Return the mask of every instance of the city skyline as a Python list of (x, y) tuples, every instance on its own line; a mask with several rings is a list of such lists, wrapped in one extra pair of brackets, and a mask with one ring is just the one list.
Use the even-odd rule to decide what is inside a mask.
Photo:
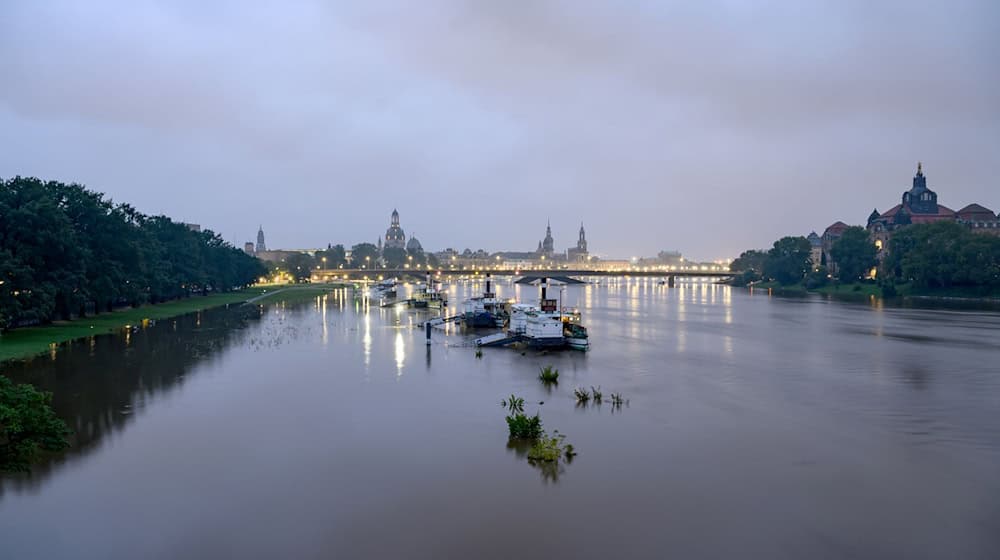
[(472, 6), (451, 2), (367, 6), (314, 3), (204, 6), (200, 3), (96, 2), (81, 6), (44, 1), (6, 5), (0, 22), (0, 66), (11, 85), (0, 93), (0, 124), (11, 139), (0, 154), (0, 174), (79, 182), (144, 211), (204, 225), (241, 247), (263, 223), (271, 245), (289, 247), (375, 241), (390, 208), (399, 207), (425, 248), (437, 250), (454, 244), (491, 250), (532, 250), (551, 217), (557, 251), (572, 247), (578, 221), (586, 222), (594, 254), (625, 256), (675, 249), (702, 261), (734, 256), (746, 248), (765, 247), (780, 236), (805, 234), (839, 220), (863, 224), (873, 202), (891, 199), (905, 188), (917, 160), (949, 200), (976, 201), (997, 209), (993, 160), (1000, 151), (1000, 78), (992, 69), (1000, 41), (1000, 6), (985, 0), (918, 6), (905, 2), (830, 5), (710, 3), (672, 8), (650, 3), (631, 7), (558, 2)]

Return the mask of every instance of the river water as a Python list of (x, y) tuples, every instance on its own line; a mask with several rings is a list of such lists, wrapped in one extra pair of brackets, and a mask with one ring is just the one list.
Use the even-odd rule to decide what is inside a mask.
[[(429, 348), (418, 325), (429, 313), (364, 306), (343, 288), (309, 302), (240, 306), (168, 320), (142, 330), (80, 341), (25, 364), (6, 364), (4, 374), (55, 392), (54, 406), (76, 432), (74, 448), (26, 475), (0, 479), (0, 557), (5, 559), (298, 558), (1000, 558), (1000, 312), (891, 308), (875, 302), (839, 303), (816, 298), (786, 299), (695, 281), (668, 288), (650, 279), (620, 279), (563, 289), (563, 305), (579, 307), (591, 334), (592, 350), (542, 353), (490, 348), (478, 359), (467, 335), (452, 327), (434, 330)], [(525, 397), (527, 413), (539, 412), (546, 430), (559, 430), (579, 453), (568, 465), (534, 467), (508, 439), (501, 399), (512, 393)], [(578, 407), (573, 388), (601, 386), (605, 403)], [(533, 300), (537, 289), (500, 282), (500, 296)], [(458, 282), (449, 287), (452, 302), (483, 289), (480, 283)], [(560, 369), (559, 385), (545, 388), (536, 377), (545, 364)], [(607, 403), (611, 391), (628, 400), (620, 409)]]

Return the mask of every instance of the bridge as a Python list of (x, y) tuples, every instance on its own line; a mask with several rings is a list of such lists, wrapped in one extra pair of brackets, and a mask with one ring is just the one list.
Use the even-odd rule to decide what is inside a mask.
[(720, 268), (703, 270), (681, 269), (676, 270), (643, 268), (601, 270), (565, 268), (537, 269), (483, 268), (470, 270), (441, 267), (428, 269), (406, 268), (369, 268), (318, 269), (313, 272), (313, 278), (323, 281), (349, 279), (405, 277), (425, 278), (428, 272), (436, 276), (449, 276), (484, 277), (488, 273), (495, 277), (508, 276), (554, 277), (561, 276), (577, 277), (584, 276), (617, 277), (625, 276), (665, 278), (671, 280), (675, 278), (714, 278), (721, 279), (733, 277), (736, 273)]

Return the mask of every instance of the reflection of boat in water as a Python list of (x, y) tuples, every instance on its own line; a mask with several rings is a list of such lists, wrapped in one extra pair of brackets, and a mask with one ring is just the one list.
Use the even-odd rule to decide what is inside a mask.
[(508, 314), (504, 308), (504, 303), (497, 298), (495, 293), (491, 291), (492, 286), (491, 275), (487, 272), (486, 279), (486, 287), (482, 296), (471, 298), (465, 301), (462, 317), (465, 326), (469, 328), (484, 328), (503, 327)]

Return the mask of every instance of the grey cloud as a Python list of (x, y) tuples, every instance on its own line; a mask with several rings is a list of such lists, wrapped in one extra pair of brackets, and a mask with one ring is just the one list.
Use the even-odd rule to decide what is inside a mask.
[[(838, 219), (861, 222), (873, 206), (893, 203), (921, 158), (946, 204), (999, 206), (990, 161), (1000, 148), (1000, 80), (994, 68), (1000, 45), (1000, 7), (992, 2), (915, 3), (907, 2), (463, 2), (431, 2), (13, 2), (0, 9), (0, 122), (14, 141), (0, 153), (0, 175), (26, 174), (80, 181), (150, 211), (210, 225), (236, 242), (250, 237), (262, 221), (274, 244), (299, 247), (373, 240), (385, 227), (388, 211), (399, 206), (405, 225), (429, 247), (533, 248), (548, 216), (552, 218), (558, 246), (570, 245), (580, 220), (587, 222), (592, 248), (607, 255), (653, 252), (676, 247), (696, 257), (715, 258), (767, 243), (780, 235), (819, 229)], [(491, 218), (476, 215), (485, 205)]]

